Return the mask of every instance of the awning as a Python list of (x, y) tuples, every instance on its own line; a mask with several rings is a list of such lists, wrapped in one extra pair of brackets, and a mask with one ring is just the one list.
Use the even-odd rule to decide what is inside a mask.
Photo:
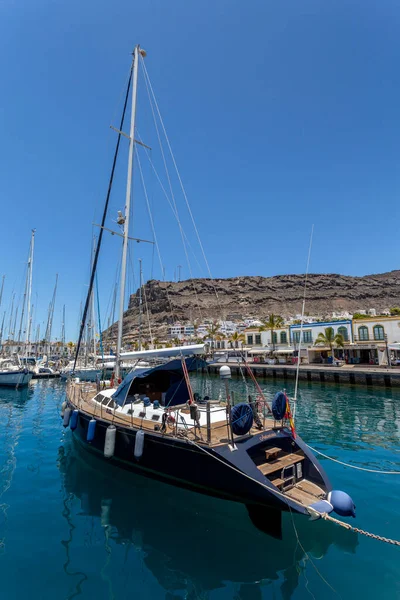
[(248, 354), (264, 354), (272, 352), (272, 348), (269, 348), (262, 347), (258, 348), (253, 348), (248, 351)]
[(289, 347), (287, 348), (281, 348), (277, 350), (275, 350), (275, 354), (293, 354), (294, 350), (294, 348), (289, 348)]

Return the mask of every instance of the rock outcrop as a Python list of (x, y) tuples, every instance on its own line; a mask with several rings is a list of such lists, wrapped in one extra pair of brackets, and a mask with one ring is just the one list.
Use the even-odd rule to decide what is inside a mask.
[[(161, 337), (165, 335), (168, 323), (208, 319), (239, 319), (251, 315), (263, 317), (272, 312), (286, 317), (301, 313), (305, 275), (281, 275), (272, 277), (247, 276), (224, 279), (197, 279), (178, 282), (167, 282), (151, 280), (146, 283), (143, 292), (143, 325), (144, 337), (148, 337), (148, 321), (146, 313), (146, 300), (154, 336)], [(335, 274), (309, 274), (306, 298), (306, 313), (323, 317), (335, 311), (346, 311), (353, 312), (364, 309), (376, 308), (377, 313), (400, 304), (400, 271), (356, 277)], [(124, 336), (127, 341), (136, 339), (137, 335), (139, 296), (139, 289), (130, 299), (124, 326)]]

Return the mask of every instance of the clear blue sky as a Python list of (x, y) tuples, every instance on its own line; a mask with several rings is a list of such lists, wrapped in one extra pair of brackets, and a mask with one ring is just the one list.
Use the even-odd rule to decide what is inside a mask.
[[(1, 133), (0, 139), (1, 193), (0, 275), (6, 274), (6, 292), (2, 310), (8, 307), (12, 289), (20, 290), (32, 226), (37, 228), (34, 293), (40, 307), (36, 322), (44, 322), (56, 272), (60, 280), (54, 332), (58, 337), (62, 303), (67, 305), (67, 338), (76, 335), (79, 306), (87, 283), (93, 220), (98, 220), (106, 192), (115, 138), (108, 125), (119, 121), (119, 101), (129, 67), (131, 50), (137, 41), (149, 52), (145, 62), (151, 77), (214, 276), (267, 275), (304, 272), (311, 224), (315, 224), (311, 271), (359, 275), (399, 268), (400, 49), (399, 40), (400, 8), (397, 2), (304, 0), (297, 2), (215, 0), (202, 2), (147, 0), (143, 2), (88, 0), (18, 2), (3, 0), (0, 5)], [(176, 265), (181, 263), (183, 279), (189, 276), (179, 235), (147, 164), (145, 169), (167, 278), (172, 279)], [(117, 264), (118, 241), (108, 237), (99, 272), (102, 310), (105, 315)], [(123, 153), (111, 206), (113, 215), (124, 206), (125, 168)], [(144, 237), (151, 235), (138, 188), (133, 232)], [(152, 147), (156, 140), (146, 136), (149, 123), (142, 94), (139, 98), (138, 126), (142, 136)], [(151, 251), (141, 248), (134, 256), (143, 258), (145, 278), (151, 275)], [(193, 262), (194, 275), (206, 274), (200, 271)], [(154, 267), (153, 275), (160, 278), (160, 268)]]

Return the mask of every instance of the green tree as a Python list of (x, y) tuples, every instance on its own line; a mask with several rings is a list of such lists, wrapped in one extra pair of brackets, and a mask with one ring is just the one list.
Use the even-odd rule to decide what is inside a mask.
[(233, 333), (229, 339), (230, 344), (232, 348), (238, 348), (239, 346), (239, 342), (243, 342), (245, 341), (245, 337), (244, 335), (239, 333), (237, 331)]
[(181, 344), (181, 340), (178, 338), (176, 337), (171, 340), (174, 346), (180, 346)]
[(390, 315), (393, 316), (400, 316), (400, 307), (397, 306), (395, 307), (390, 308)]
[(321, 345), (329, 347), (330, 351), (332, 355), (332, 362), (334, 359), (334, 346), (343, 348), (344, 344), (344, 340), (342, 334), (335, 334), (333, 327), (325, 328), (325, 333), (320, 333), (315, 341), (315, 345)]
[(214, 345), (214, 341), (216, 336), (220, 330), (220, 324), (216, 321), (214, 321), (207, 329), (207, 336), (210, 337), (211, 341), (211, 346), (213, 349)]
[(282, 327), (284, 323), (284, 321), (282, 317), (278, 315), (271, 313), (267, 319), (262, 321), (262, 325), (259, 329), (260, 332), (271, 330), (271, 339), (274, 351), (275, 349), (274, 331)]

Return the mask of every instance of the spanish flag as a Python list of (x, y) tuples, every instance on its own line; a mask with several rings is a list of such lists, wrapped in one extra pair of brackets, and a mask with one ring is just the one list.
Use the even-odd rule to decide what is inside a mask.
[(286, 403), (286, 411), (285, 418), (289, 420), (291, 430), (293, 438), (294, 440), (296, 437), (296, 433), (295, 426), (290, 406), (289, 400), (286, 394), (285, 393)]

